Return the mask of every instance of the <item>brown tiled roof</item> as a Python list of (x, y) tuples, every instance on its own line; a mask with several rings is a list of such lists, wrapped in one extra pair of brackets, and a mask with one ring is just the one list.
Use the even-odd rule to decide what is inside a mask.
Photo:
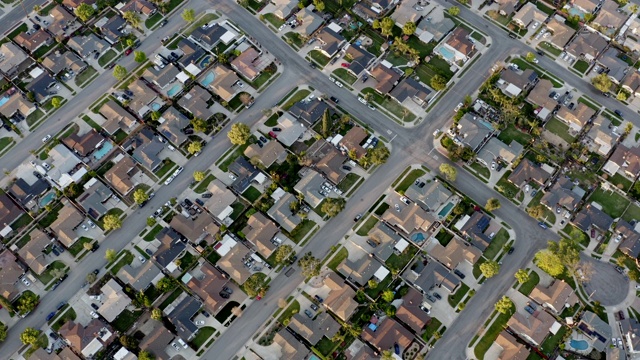
[(155, 324), (153, 331), (146, 335), (140, 343), (139, 346), (141, 350), (147, 351), (153, 354), (157, 360), (168, 360), (172, 357), (168, 355), (165, 350), (168, 347), (175, 337), (170, 331), (166, 329), (162, 323), (155, 320), (148, 320)]
[(347, 284), (344, 281), (337, 273), (332, 272), (324, 279), (324, 283), (332, 290), (322, 304), (326, 307), (343, 321), (347, 321), (355, 311), (359, 304), (354, 299), (356, 292)]
[(340, 142), (340, 145), (349, 150), (347, 151), (355, 150), (356, 154), (356, 158), (360, 158), (366, 154), (366, 150), (360, 144), (369, 136), (366, 130), (359, 126), (353, 126), (344, 136)]
[(34, 32), (29, 35), (25, 32), (20, 33), (19, 35), (14, 38), (15, 42), (26, 49), (31, 53), (47, 43), (53, 39), (49, 34), (49, 33), (42, 29), (41, 29)]
[(515, 338), (510, 334), (503, 330), (498, 336), (495, 343), (502, 348), (502, 351), (498, 358), (500, 360), (526, 360), (530, 353), (523, 343), (517, 342)]
[(213, 221), (213, 219), (207, 212), (200, 214), (194, 219), (193, 217), (187, 218), (183, 216), (174, 216), (169, 225), (175, 230), (180, 233), (192, 242), (196, 242), (202, 238), (204, 234), (210, 234), (212, 235), (218, 232), (219, 228)]
[(474, 48), (474, 44), (469, 41), (468, 38), (470, 34), (468, 31), (461, 27), (457, 27), (451, 34), (447, 41), (447, 44), (466, 56), (470, 55)]
[(482, 251), (475, 247), (466, 245), (462, 240), (457, 237), (455, 237), (444, 247), (438, 243), (436, 243), (435, 247), (430, 250), (430, 255), (449, 268), (453, 269), (457, 267), (457, 265), (463, 261), (468, 261), (471, 265), (475, 264), (482, 255)]
[(119, 192), (124, 196), (134, 189), (134, 183), (131, 179), (133, 175), (137, 172), (136, 165), (133, 159), (125, 155), (122, 159), (104, 174), (105, 179)]
[(221, 297), (220, 293), (223, 287), (230, 281), (224, 277), (220, 271), (206, 261), (205, 260), (194, 277), (194, 271), (191, 272), (192, 276), (187, 283), (187, 285), (197, 296), (201, 298), (209, 311), (216, 313), (225, 304), (227, 300)]
[(47, 235), (38, 229), (36, 228), (29, 233), (30, 240), (19, 250), (18, 254), (31, 269), (35, 273), (39, 275), (46, 269), (49, 264), (48, 257), (42, 253), (44, 249), (51, 241)]
[(431, 317), (424, 311), (420, 307), (423, 300), (423, 294), (409, 286), (409, 292), (402, 298), (403, 302), (398, 308), (396, 312), (396, 317), (401, 321), (407, 325), (417, 333), (421, 333), (423, 328), (431, 321)]
[(362, 338), (380, 351), (387, 350), (393, 348), (394, 344), (398, 344), (401, 350), (404, 351), (410, 344), (413, 340), (413, 335), (405, 328), (392, 318), (387, 318), (377, 323), (377, 329), (373, 331), (366, 325), (361, 335)]
[(396, 72), (392, 69), (385, 66), (380, 63), (371, 70), (371, 76), (377, 80), (376, 88), (380, 93), (385, 94), (392, 90), (394, 86), (401, 76)]
[(578, 299), (573, 289), (565, 281), (556, 280), (550, 287), (544, 287), (539, 285), (534, 288), (529, 296), (533, 300), (542, 305), (547, 304), (551, 306), (553, 311), (562, 311), (566, 303), (570, 308), (577, 303)]
[(68, 201), (60, 211), (59, 211), (57, 219), (50, 225), (51, 230), (56, 234), (58, 240), (66, 247), (70, 247), (78, 238), (78, 236), (74, 229), (79, 226), (84, 219), (84, 215), (71, 204)]
[(18, 281), (20, 276), (24, 275), (25, 271), (18, 263), (17, 259), (11, 251), (5, 249), (0, 255), (0, 273), (0, 295), (9, 300), (9, 301), (13, 301), (16, 296), (19, 295), (18, 290), (15, 285)]
[(5, 194), (0, 194), (0, 230), (16, 221), (24, 212), (15, 202), (13, 202), (9, 196)]
[(256, 246), (260, 254), (266, 257), (270, 256), (277, 247), (270, 241), (278, 231), (276, 224), (261, 213), (257, 212), (252, 215), (248, 220), (246, 225), (242, 232), (248, 240)]
[(415, 230), (423, 230), (425, 231), (429, 229), (435, 220), (432, 215), (427, 212), (415, 203), (411, 203), (410, 205), (406, 206), (399, 212), (391, 207), (383, 214), (382, 219), (390, 224), (399, 228), (408, 234)]
[(533, 181), (542, 184), (546, 182), (550, 175), (550, 174), (529, 160), (525, 158), (520, 163), (513, 171), (511, 175), (508, 178), (509, 181), (518, 186), (522, 185), (524, 182)]

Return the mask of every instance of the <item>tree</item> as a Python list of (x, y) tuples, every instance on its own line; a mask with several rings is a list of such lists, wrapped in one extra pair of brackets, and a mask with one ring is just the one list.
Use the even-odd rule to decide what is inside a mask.
[(16, 308), (20, 314), (25, 314), (30, 312), (35, 309), (39, 301), (39, 297), (31, 291), (27, 291), (22, 294), (18, 300)]
[(142, 51), (135, 51), (134, 54), (134, 60), (139, 63), (141, 63), (147, 60), (147, 58), (146, 54)]
[(597, 89), (603, 92), (608, 92), (610, 89), (612, 85), (612, 81), (611, 80), (606, 73), (602, 73), (592, 78), (591, 81), (592, 85)]
[(494, 198), (489, 198), (491, 199), (488, 199), (486, 204), (485, 205), (486, 210), (491, 211), (499, 209), (501, 206), (501, 205), (498, 199)]
[(495, 261), (491, 260), (486, 262), (485, 262), (480, 265), (480, 269), (482, 273), (486, 278), (490, 278), (498, 274), (500, 269), (500, 265)]
[(158, 321), (162, 320), (162, 316), (163, 316), (162, 310), (158, 309), (159, 308), (154, 308), (151, 313), (151, 318)]
[(368, 150), (367, 154), (361, 158), (361, 163), (365, 166), (369, 164), (378, 165), (382, 164), (386, 162), (390, 155), (389, 149), (385, 146), (378, 146), (374, 148), (369, 150)]
[(95, 9), (90, 5), (86, 3), (82, 3), (76, 7), (74, 11), (75, 15), (79, 18), (84, 22), (88, 21), (94, 14), (95, 13)]
[(181, 16), (185, 22), (190, 23), (192, 23), (195, 19), (195, 13), (194, 9), (184, 9), (181, 15)]
[(298, 260), (298, 265), (301, 267), (303, 276), (308, 277), (313, 277), (319, 275), (320, 271), (321, 261), (313, 256), (311, 252), (307, 252), (303, 257)]
[(394, 294), (390, 289), (386, 289), (382, 292), (381, 297), (385, 302), (389, 303), (394, 300), (395, 295)]
[(268, 285), (264, 281), (266, 277), (261, 273), (257, 273), (252, 275), (247, 279), (243, 285), (243, 288), (249, 297), (254, 297), (259, 295), (262, 296), (268, 289)]
[(60, 278), (65, 275), (66, 272), (65, 269), (61, 269), (53, 268), (49, 273), (52, 278)]
[(637, 4), (633, 4), (628, 7), (629, 11), (630, 11), (634, 14), (638, 12), (638, 8), (639, 8)]
[(232, 144), (237, 145), (243, 145), (249, 140), (250, 136), (250, 127), (243, 123), (234, 123), (229, 131), (227, 135)]
[(403, 33), (403, 34), (408, 35), (408, 36), (413, 35), (416, 29), (416, 24), (413, 22), (406, 22), (402, 29)]
[(440, 75), (435, 75), (435, 76), (431, 78), (430, 83), (431, 87), (435, 90), (437, 91), (442, 90), (446, 87), (447, 83), (446, 79)]
[(548, 249), (556, 255), (559, 259), (562, 265), (569, 269), (572, 274), (575, 274), (580, 258), (579, 256), (580, 250), (575, 236), (570, 239), (563, 238), (558, 242), (548, 241)]
[(149, 200), (149, 196), (143, 189), (139, 188), (140, 189), (136, 189), (133, 194), (133, 198), (136, 204), (141, 204)]
[(93, 244), (89, 242), (85, 242), (83, 245), (83, 248), (88, 251), (92, 250), (94, 246)]
[(130, 23), (131, 26), (135, 28), (139, 29), (141, 25), (141, 18), (139, 14), (133, 11), (127, 11), (122, 15), (123, 19)]
[(114, 262), (116, 260), (117, 254), (116, 250), (112, 249), (107, 249), (105, 255), (105, 259), (110, 263)]
[(143, 291), (138, 291), (140, 292), (136, 293), (136, 297), (135, 301), (141, 306), (149, 308), (152, 304), (152, 302), (149, 298)]
[(275, 259), (276, 263), (281, 264), (285, 263), (291, 256), (293, 253), (293, 248), (291, 245), (285, 244), (287, 245), (282, 245), (276, 250), (275, 255)]
[(207, 128), (207, 122), (204, 120), (199, 118), (195, 118), (191, 120), (190, 123), (193, 127), (193, 130), (197, 132), (206, 132)]
[(344, 209), (346, 202), (344, 198), (326, 198), (322, 204), (321, 209), (326, 215), (330, 217), (334, 217), (340, 213)]
[(543, 205), (540, 205), (539, 203), (539, 205), (528, 207), (526, 210), (529, 215), (530, 216), (537, 219), (544, 215), (544, 210)]
[(448, 13), (453, 16), (458, 16), (460, 12), (460, 11), (459, 7), (455, 6), (451, 6), (453, 7), (448, 8)]
[(75, 199), (78, 195), (79, 196), (81, 192), (81, 188), (80, 187), (77, 183), (73, 182), (65, 188), (64, 187), (63, 194), (71, 199)]
[(513, 302), (512, 301), (509, 297), (505, 296), (503, 296), (495, 305), (495, 310), (503, 314), (507, 314), (511, 312), (514, 306)]
[(62, 103), (61, 99), (58, 97), (54, 97), (53, 99), (52, 97), (51, 104), (52, 106), (57, 109), (61, 107)]
[(127, 76), (128, 72), (126, 68), (120, 65), (115, 65), (115, 66), (112, 73), (114, 77), (115, 78), (120, 81), (121, 80), (122, 80)]
[(529, 62), (533, 62), (535, 58), (535, 56), (532, 52), (528, 52), (525, 57), (525, 59)]
[(6, 341), (5, 340), (7, 336), (7, 332), (8, 328), (5, 324), (0, 322), (0, 342)]
[(20, 339), (22, 343), (26, 345), (30, 345), (34, 346), (38, 342), (38, 338), (40, 334), (40, 331), (36, 329), (31, 327), (27, 327), (20, 335)]
[(154, 226), (157, 222), (155, 218), (153, 217), (148, 217), (146, 220), (147, 225), (150, 226)]
[(126, 41), (126, 45), (129, 47), (133, 47), (135, 44), (135, 40), (131, 38), (127, 38)]
[(325, 7), (325, 5), (323, 1), (319, 0), (314, 0), (313, 3), (317, 11), (321, 12), (324, 11)]
[(94, 274), (94, 273), (90, 273), (86, 275), (86, 281), (91, 284), (97, 280), (97, 275)]
[(158, 282), (157, 281), (156, 287), (160, 292), (166, 293), (171, 291), (176, 288), (178, 284), (176, 282), (172, 277), (168, 276), (161, 278)]
[(392, 34), (393, 30), (393, 28), (395, 25), (394, 20), (388, 17), (384, 17), (386, 18), (383, 18), (380, 24), (380, 30), (382, 34), (383, 35), (387, 37)]
[(193, 176), (194, 180), (200, 182), (204, 180), (206, 176), (205, 172), (201, 171), (195, 171), (193, 174)]
[(329, 133), (329, 127), (330, 115), (328, 107), (323, 114), (322, 119), (322, 129), (323, 135), (324, 137), (328, 137)]
[(629, 122), (625, 124), (624, 130), (624, 134), (628, 136), (631, 132), (633, 129), (633, 123)]
[(195, 154), (202, 151), (202, 145), (200, 142), (196, 141), (192, 141), (188, 146), (187, 149), (190, 154)]
[(457, 176), (457, 170), (452, 166), (448, 164), (444, 163), (439, 166), (439, 171), (443, 174), (448, 181), (455, 181)]
[(39, 5), (34, 5), (33, 7), (33, 11), (37, 13), (39, 15), (41, 15), (41, 6)]
[(548, 249), (543, 249), (538, 252), (534, 257), (534, 261), (539, 268), (546, 272), (551, 276), (556, 277), (560, 275), (564, 272), (565, 268), (558, 256)]
[(380, 359), (381, 360), (393, 360), (397, 357), (394, 356), (394, 352), (390, 350), (384, 350), (383, 352), (382, 350), (382, 355)]
[(617, 0), (616, 2), (622, 7), (628, 4), (628, 0)]
[(139, 352), (138, 356), (138, 360), (155, 360), (155, 356), (151, 353), (147, 351), (143, 350)]
[(252, 98), (250, 94), (246, 93), (241, 93), (239, 96), (240, 101), (241, 101), (245, 106), (250, 104), (251, 103), (253, 98)]
[(114, 230), (118, 229), (122, 226), (122, 222), (121, 220), (117, 215), (113, 214), (108, 214), (104, 216), (103, 221), (104, 229), (108, 231), (110, 230)]
[(529, 279), (529, 275), (527, 271), (523, 269), (519, 269), (514, 275), (519, 284), (522, 284), (528, 281)]
[(138, 341), (132, 336), (123, 335), (119, 338), (119, 343), (120, 341), (121, 345), (128, 349), (133, 350), (135, 350), (138, 346)]

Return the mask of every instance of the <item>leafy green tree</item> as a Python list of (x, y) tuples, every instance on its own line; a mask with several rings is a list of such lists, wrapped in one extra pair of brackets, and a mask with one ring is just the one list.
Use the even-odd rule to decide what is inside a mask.
[(202, 145), (200, 142), (196, 141), (193, 141), (188, 145), (187, 150), (190, 154), (195, 154), (202, 151)]
[(112, 249), (107, 249), (105, 255), (105, 259), (110, 263), (114, 262), (115, 261), (117, 257), (117, 253), (116, 250)]
[(159, 308), (154, 308), (151, 313), (151, 318), (158, 321), (162, 320), (162, 316), (163, 316), (162, 310), (158, 309)]
[(529, 62), (533, 62), (535, 58), (535, 56), (532, 52), (528, 52), (525, 57), (525, 59)]
[(451, 6), (453, 7), (448, 8), (448, 13), (453, 16), (458, 16), (460, 12), (460, 8), (456, 6)]
[(452, 166), (448, 164), (444, 163), (442, 163), (439, 167), (439, 171), (443, 174), (448, 181), (455, 181), (457, 177), (457, 170)]
[(74, 10), (74, 14), (80, 19), (84, 22), (86, 22), (94, 15), (95, 11), (95, 9), (90, 5), (86, 3), (80, 3)]
[(193, 127), (194, 131), (199, 132), (206, 132), (207, 128), (207, 123), (205, 120), (198, 118), (193, 118), (190, 123)]
[(181, 15), (181, 16), (185, 22), (190, 23), (192, 23), (195, 19), (195, 13), (194, 9), (184, 9)]
[(52, 97), (51, 104), (52, 106), (57, 109), (61, 107), (62, 103), (61, 99), (58, 97), (54, 97), (53, 99)]
[(104, 229), (108, 231), (110, 230), (114, 230), (118, 229), (122, 226), (122, 222), (121, 220), (117, 215), (113, 214), (108, 214), (104, 216), (103, 221)]
[(287, 244), (279, 246), (275, 252), (275, 259), (276, 263), (281, 264), (285, 263), (291, 256), (293, 253), (293, 247), (290, 245)]
[(148, 217), (146, 220), (147, 225), (150, 226), (154, 226), (157, 222), (155, 218), (153, 217)]
[(413, 22), (406, 22), (402, 29), (404, 35), (413, 35), (416, 29), (416, 24)]
[(27, 327), (20, 335), (20, 339), (23, 344), (27, 345), (31, 345), (33, 346), (37, 344), (39, 335), (40, 335), (40, 331), (36, 329), (31, 327)]
[(330, 116), (329, 109), (326, 109), (322, 117), (322, 129), (323, 135), (324, 137), (328, 137), (329, 133), (329, 128)]
[(307, 252), (303, 257), (298, 260), (298, 264), (302, 270), (302, 275), (306, 277), (313, 277), (319, 275), (320, 271), (321, 261), (313, 256), (311, 252)]
[(138, 356), (138, 360), (155, 360), (156, 358), (153, 354), (147, 351), (143, 350), (139, 352)]
[(249, 140), (250, 136), (250, 128), (246, 124), (242, 123), (234, 123), (229, 131), (227, 135), (232, 144), (237, 145), (243, 145)]
[(393, 29), (395, 25), (394, 20), (389, 17), (384, 17), (380, 23), (380, 30), (383, 36), (387, 37), (391, 35), (392, 35)]
[(323, 1), (319, 0), (314, 0), (313, 3), (317, 11), (322, 12), (324, 11), (325, 7), (325, 5)]
[(556, 277), (560, 275), (564, 272), (565, 268), (560, 258), (549, 249), (543, 249), (538, 252), (534, 257), (534, 261), (539, 268), (546, 272), (551, 276)]
[(6, 341), (5, 340), (7, 336), (8, 327), (3, 323), (0, 322), (0, 342)]
[(174, 278), (170, 276), (165, 276), (157, 282), (156, 287), (160, 292), (166, 293), (171, 291), (175, 289), (178, 285)]
[(388, 303), (392, 302), (393, 301), (395, 296), (393, 292), (389, 289), (384, 289), (381, 295), (382, 300)]
[(149, 200), (149, 196), (143, 189), (139, 188), (140, 189), (136, 189), (133, 194), (133, 198), (136, 203), (137, 204), (141, 204)]
[(127, 11), (122, 15), (123, 19), (127, 21), (133, 27), (137, 29), (139, 29), (142, 23), (142, 22), (141, 18), (139, 14), (133, 11)]
[(374, 279), (370, 279), (367, 284), (370, 289), (376, 289), (379, 285), (379, 283)]
[(344, 209), (346, 202), (344, 198), (326, 198), (322, 204), (321, 209), (326, 215), (330, 217), (334, 217), (340, 213)]
[(507, 314), (511, 312), (513, 309), (514, 305), (512, 301), (509, 297), (505, 296), (503, 296), (495, 305), (495, 310), (503, 314)]
[(142, 51), (135, 51), (134, 54), (134, 60), (139, 63), (145, 62), (147, 59), (147, 58), (146, 54)]
[(519, 284), (521, 284), (526, 283), (529, 279), (529, 273), (525, 270), (523, 269), (519, 269), (514, 275)]
[(603, 92), (607, 92), (611, 89), (612, 85), (612, 81), (611, 80), (606, 73), (602, 73), (592, 78), (591, 81), (592, 85), (597, 89)]
[(491, 198), (489, 199), (488, 199), (486, 204), (485, 207), (488, 211), (491, 211), (499, 209), (502, 206), (497, 198)]
[(112, 73), (114, 77), (115, 78), (120, 81), (124, 79), (128, 74), (128, 73), (127, 69), (123, 66), (119, 65), (115, 65), (115, 66)]
[(574, 273), (577, 268), (580, 258), (579, 256), (580, 250), (575, 238), (570, 239), (564, 238), (558, 242), (548, 241), (548, 249), (556, 255), (560, 259), (561, 263), (573, 273)]
[(265, 279), (264, 274), (257, 273), (252, 275), (247, 279), (243, 285), (243, 288), (248, 296), (252, 298), (259, 295), (263, 296), (269, 288), (267, 284), (265, 283)]
[(16, 308), (20, 314), (25, 314), (30, 312), (34, 310), (38, 304), (39, 300), (39, 297), (31, 291), (27, 291), (22, 294), (18, 300)]
[(490, 278), (498, 274), (500, 269), (500, 266), (496, 261), (490, 260), (486, 262), (485, 262), (480, 265), (480, 269), (482, 273), (486, 278)]
[(193, 176), (194, 180), (200, 182), (204, 180), (206, 176), (205, 172), (201, 171), (194, 171)]
[(634, 14), (638, 12), (638, 6), (637, 4), (633, 4), (628, 7), (629, 11), (630, 11)]
[(368, 150), (367, 154), (362, 158), (361, 157), (361, 162), (364, 162), (363, 166), (369, 163), (374, 165), (378, 165), (386, 163), (390, 155), (389, 149), (385, 146), (378, 146)]
[(447, 83), (446, 79), (440, 75), (436, 75), (431, 78), (430, 83), (431, 86), (434, 90), (438, 91), (442, 90), (446, 87)]
[(93, 243), (89, 242), (87, 242), (83, 244), (83, 248), (88, 251), (92, 250), (94, 247)]
[(138, 341), (132, 336), (123, 335), (119, 338), (119, 343), (120, 341), (121, 345), (128, 349), (133, 350), (135, 350), (138, 346)]

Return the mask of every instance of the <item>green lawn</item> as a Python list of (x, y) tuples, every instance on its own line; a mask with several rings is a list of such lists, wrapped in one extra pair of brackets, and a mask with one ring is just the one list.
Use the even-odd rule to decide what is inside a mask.
[(627, 209), (622, 217), (622, 219), (628, 222), (632, 221), (633, 220), (640, 221), (640, 207), (634, 204), (631, 204)]
[(284, 40), (289, 44), (295, 46), (293, 47), (299, 49), (304, 45), (304, 41), (300, 34), (299, 34), (295, 32), (287, 32), (283, 37)]
[(323, 67), (327, 65), (329, 63), (330, 59), (330, 58), (326, 56), (321, 52), (318, 50), (311, 50), (308, 54), (310, 58)]
[(57, 219), (58, 215), (59, 212), (63, 205), (59, 202), (51, 211), (47, 212), (47, 214), (37, 223), (43, 228), (45, 228), (49, 226)]
[(351, 188), (360, 178), (362, 177), (354, 173), (349, 173), (338, 185), (338, 189), (339, 189), (344, 192), (345, 192)]
[(269, 127), (273, 127), (277, 125), (279, 123), (277, 122), (278, 118), (283, 114), (280, 112), (275, 112), (277, 113), (273, 113), (265, 122), (265, 126)]
[(345, 83), (349, 85), (352, 85), (357, 79), (358, 78), (344, 68), (339, 68), (335, 70), (334, 70), (332, 74), (334, 76), (341, 80)]
[(182, 288), (178, 287), (175, 291), (166, 298), (158, 307), (159, 309), (163, 310), (180, 296), (183, 291)]
[(366, 286), (365, 293), (369, 295), (371, 298), (375, 299), (378, 297), (379, 293), (383, 291), (384, 290), (389, 288), (391, 283), (393, 280), (393, 276), (389, 275), (385, 277), (385, 278), (382, 282), (378, 283), (378, 285), (374, 288), (370, 288), (368, 284), (366, 284)]
[(506, 323), (513, 314), (513, 312), (511, 312), (504, 314), (496, 312), (497, 318), (486, 331), (475, 347), (474, 349), (474, 353), (477, 358), (481, 360), (485, 358), (483, 357), (496, 339), (499, 333), (506, 327)]
[(120, 257), (116, 264), (112, 266), (110, 270), (111, 274), (116, 275), (121, 268), (126, 265), (130, 265), (133, 262), (134, 256), (129, 250), (123, 250), (125, 251), (125, 255)]
[(103, 55), (98, 59), (98, 64), (103, 67), (113, 59), (116, 57), (117, 53), (112, 49), (110, 49)]
[(55, 323), (51, 326), (54, 331), (58, 331), (66, 322), (71, 321), (76, 319), (77, 315), (75, 311), (72, 307), (68, 307), (66, 311), (62, 314), (64, 315), (59, 316)]
[(550, 334), (547, 338), (541, 345), (541, 351), (547, 355), (552, 355), (552, 354), (558, 346), (563, 338), (568, 329), (563, 325), (560, 330), (555, 334)]
[(300, 305), (298, 301), (294, 300), (280, 315), (278, 318), (278, 322), (282, 324), (286, 321), (284, 320), (289, 320), (292, 316), (300, 312)]
[(11, 226), (13, 230), (18, 230), (25, 226), (29, 224), (33, 221), (33, 219), (29, 213), (23, 213)]
[(300, 224), (296, 226), (292, 232), (289, 234), (291, 235), (291, 239), (297, 244), (298, 243), (315, 227), (316, 223), (310, 220), (306, 219), (304, 219)]
[(417, 248), (412, 246), (408, 246), (399, 256), (395, 252), (384, 262), (391, 271), (395, 270), (399, 271), (403, 269), (413, 258), (417, 252)]
[(452, 308), (456, 308), (458, 304), (467, 293), (470, 289), (466, 284), (462, 283), (461, 284), (461, 285), (457, 291), (453, 294), (448, 296), (448, 301)]
[(421, 169), (413, 169), (395, 188), (396, 192), (403, 193), (419, 178), (424, 175), (425, 175), (425, 171)]
[(259, 75), (251, 82), (252, 86), (256, 89), (260, 89), (265, 83), (267, 83), (275, 73), (275, 71), (269, 71), (265, 70)]
[(232, 153), (225, 158), (224, 159), (218, 166), (222, 171), (227, 172), (229, 167), (238, 157), (243, 156), (243, 154), (246, 149), (249, 145), (249, 143), (246, 143), (246, 144), (235, 147)]
[(147, 19), (145, 22), (145, 26), (148, 30), (149, 29), (159, 22), (162, 18), (162, 14), (158, 12), (158, 13), (155, 14), (147, 18)]
[(307, 97), (310, 93), (311, 92), (307, 89), (304, 89), (297, 91), (294, 95), (289, 98), (286, 103), (283, 104), (282, 107), (285, 110), (289, 110), (294, 104)]
[(435, 236), (436, 238), (442, 246), (447, 246), (447, 245), (451, 240), (454, 236), (451, 232), (444, 230), (446, 229), (441, 228), (437, 235)]
[(53, 262), (52, 262), (46, 270), (40, 275), (36, 275), (36, 276), (40, 282), (44, 285), (45, 285), (49, 284), (53, 279), (53, 275), (52, 277), (51, 272), (54, 270), (59, 270), (67, 268), (66, 264), (61, 261), (57, 260)]
[(562, 52), (563, 51), (559, 49), (549, 43), (550, 42), (543, 41), (538, 44), (538, 45), (540, 48), (548, 52), (557, 57), (558, 55), (559, 57)]
[(629, 205), (630, 201), (626, 198), (614, 191), (606, 191), (601, 188), (596, 189), (588, 200), (596, 202), (602, 206), (602, 210), (613, 218), (617, 218), (621, 216), (628, 205)]
[(187, 251), (179, 260), (180, 262), (180, 268), (184, 270), (189, 269), (190, 267), (197, 259), (194, 255)]
[(140, 316), (142, 315), (143, 311), (136, 311), (132, 312), (126, 309), (111, 323), (114, 328), (115, 329), (123, 333), (130, 329)]
[(85, 82), (97, 74), (97, 72), (93, 67), (89, 66), (84, 71), (77, 75), (74, 81), (77, 86), (86, 86)]
[(233, 211), (229, 217), (234, 220), (236, 220), (245, 209), (244, 203), (237, 201), (231, 205)]
[(488, 179), (490, 178), (490, 171), (487, 167), (482, 164), (478, 162), (473, 162), (470, 167), (474, 170), (480, 175), (485, 178)]
[(207, 24), (212, 21), (218, 19), (218, 15), (211, 13), (207, 13), (200, 18), (191, 25), (184, 33), (187, 36), (191, 34), (194, 30), (200, 27), (205, 24)]
[(75, 257), (84, 249), (84, 245), (85, 243), (89, 243), (93, 241), (93, 239), (86, 237), (82, 237), (79, 239), (68, 249), (71, 254)]
[(589, 244), (590, 240), (586, 233), (574, 226), (570, 224), (568, 224), (563, 230), (570, 238), (574, 239), (581, 245), (586, 248)]
[(37, 109), (32, 113), (27, 116), (26, 121), (28, 126), (30, 127), (37, 122), (44, 116), (44, 112), (40, 109)]
[(242, 195), (249, 201), (253, 204), (262, 194), (262, 193), (254, 187), (250, 186)]
[(484, 252), (484, 256), (488, 259), (493, 259), (505, 245), (509, 239), (509, 235), (507, 231), (502, 227), (495, 235), (490, 244)]
[(428, 341), (433, 335), (442, 325), (441, 321), (434, 317), (433, 317), (430, 322), (426, 327), (424, 333), (422, 334), (422, 338), (426, 341)]
[(174, 168), (175, 164), (172, 160), (167, 158), (163, 161), (163, 165), (157, 170), (156, 169), (155, 175), (160, 179), (162, 179), (168, 172)]
[(337, 266), (348, 257), (348, 251), (346, 248), (342, 247), (340, 249), (331, 260), (327, 263), (327, 267), (335, 271), (336, 271)]
[(513, 141), (516, 141), (522, 145), (526, 145), (531, 141), (532, 137), (530, 134), (523, 132), (518, 129), (511, 123), (507, 128), (501, 131), (498, 137), (498, 139), (508, 145)]
[(313, 347), (322, 354), (322, 355), (327, 356), (332, 353), (335, 348), (336, 348), (337, 344), (333, 342), (325, 336), (323, 336), (321, 340)]
[(217, 262), (221, 257), (216, 251), (212, 251), (207, 257), (207, 259), (210, 263), (215, 265)]
[(610, 176), (609, 176), (607, 180), (611, 183), (615, 185), (619, 188), (625, 191), (629, 189), (633, 182), (622, 175), (618, 173), (614, 174), (616, 175)]
[(589, 67), (589, 63), (583, 60), (577, 60), (572, 67), (581, 73), (585, 73)]
[(569, 132), (569, 126), (554, 117), (554, 118), (550, 119), (546, 125), (545, 128), (552, 133), (558, 136), (570, 144), (575, 141), (575, 137), (571, 136)]
[(411, 112), (396, 101), (389, 98), (385, 98), (381, 105), (383, 109), (391, 113), (404, 122), (413, 122), (417, 116)]
[(152, 241), (154, 240), (156, 235), (163, 229), (163, 226), (159, 224), (156, 224), (154, 228), (145, 235), (143, 239), (146, 241)]
[(262, 15), (266, 21), (267, 21), (277, 29), (285, 23), (286, 22), (275, 15), (271, 13), (267, 13)]
[(529, 279), (518, 288), (518, 291), (525, 295), (527, 297), (539, 282), (540, 278), (538, 274), (534, 271), (531, 271), (529, 275)]
[(496, 183), (495, 189), (504, 195), (509, 198), (513, 198), (518, 193), (519, 189), (513, 184), (507, 180), (511, 172), (510, 170), (506, 171), (502, 178)]
[(215, 181), (215, 176), (211, 174), (210, 174), (205, 177), (205, 179), (201, 182), (194, 188), (194, 192), (198, 194), (201, 194), (207, 191), (209, 185), (214, 179)]
[(205, 342), (217, 331), (212, 327), (207, 326), (205, 327), (200, 328), (198, 332), (191, 342), (191, 343), (195, 349), (199, 349), (203, 344), (204, 346)]
[(367, 236), (368, 232), (375, 226), (379, 219), (374, 216), (370, 216), (358, 229), (356, 233), (357, 235), (362, 236)]
[(13, 138), (9, 137), (2, 137), (4, 138), (0, 138), (0, 152), (2, 152), (9, 146), (14, 142)]

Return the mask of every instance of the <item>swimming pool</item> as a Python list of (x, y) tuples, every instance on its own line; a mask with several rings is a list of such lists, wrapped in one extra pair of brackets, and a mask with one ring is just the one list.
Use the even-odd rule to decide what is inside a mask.
[(174, 97), (176, 95), (182, 90), (182, 86), (179, 84), (175, 84), (167, 91), (167, 95), (170, 97)]
[(5, 97), (0, 98), (0, 106), (4, 105), (8, 100), (9, 102), (9, 97), (7, 96), (3, 96)]
[(163, 106), (160, 104), (155, 102), (150, 105), (152, 106), (150, 106), (153, 111), (158, 111)]
[(307, 360), (321, 360), (320, 358), (313, 354), (309, 357), (309, 359)]
[(100, 148), (93, 153), (93, 156), (95, 160), (99, 160), (101, 159), (110, 152), (113, 147), (113, 146), (112, 142), (106, 141)]
[(451, 61), (454, 57), (455, 56), (454, 53), (444, 47), (440, 47), (439, 51), (440, 53), (446, 60)]
[(438, 217), (442, 218), (446, 217), (451, 210), (454, 206), (454, 203), (450, 202), (438, 213)]
[(568, 13), (573, 16), (579, 16), (582, 20), (584, 17), (584, 12), (574, 7), (570, 7), (572, 8), (569, 8)]
[(411, 235), (411, 240), (417, 243), (424, 241), (426, 238), (424, 234), (419, 232)]
[(583, 351), (588, 349), (589, 345), (587, 341), (583, 340), (570, 339), (570, 346), (577, 350), (581, 350)]
[(206, 68), (211, 62), (212, 58), (210, 55), (208, 55), (202, 59), (199, 67), (202, 69)]
[(207, 87), (212, 83), (215, 78), (215, 73), (214, 75), (213, 71), (209, 71), (206, 76), (202, 79), (200, 83), (205, 87)]
[(55, 199), (56, 196), (54, 192), (49, 192), (49, 193), (42, 197), (40, 201), (40, 207), (44, 207), (48, 204)]

